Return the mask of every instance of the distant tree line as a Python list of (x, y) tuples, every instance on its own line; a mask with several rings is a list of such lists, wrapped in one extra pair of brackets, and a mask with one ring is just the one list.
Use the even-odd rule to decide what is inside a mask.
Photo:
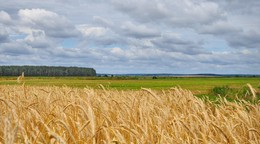
[(22, 74), (23, 71), (24, 73), (24, 75), (27, 76), (96, 76), (96, 72), (95, 69), (91, 68), (73, 67), (67, 67), (41, 66), (0, 66), (0, 76), (18, 76)]

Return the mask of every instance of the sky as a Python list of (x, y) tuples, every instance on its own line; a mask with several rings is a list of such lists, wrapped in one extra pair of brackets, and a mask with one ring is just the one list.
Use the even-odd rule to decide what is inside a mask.
[(220, 74), (260, 74), (260, 0), (254, 0), (144, 0), (27, 0), (0, 0), (0, 65), (34, 65), (57, 66), (67, 66), (90, 67), (95, 69), (99, 73), (123, 74), (136, 73), (162, 73), (185, 74), (211, 73)]

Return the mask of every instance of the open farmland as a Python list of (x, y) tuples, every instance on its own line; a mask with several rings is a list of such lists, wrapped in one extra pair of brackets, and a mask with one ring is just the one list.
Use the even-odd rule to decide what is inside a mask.
[[(213, 88), (217, 86), (229, 86), (235, 88), (240, 88), (244, 87), (248, 83), (252, 85), (257, 90), (260, 85), (260, 77), (164, 77), (156, 79), (152, 79), (152, 77), (115, 77), (111, 78), (97, 77), (26, 77), (25, 80), (26, 85), (39, 86), (63, 86), (65, 85), (71, 87), (75, 87), (79, 88), (90, 87), (95, 89), (99, 89), (99, 85), (101, 84), (105, 87), (109, 89), (126, 90), (139, 90), (143, 87), (146, 88), (150, 88), (156, 90), (168, 89), (172, 87), (179, 87), (190, 90), (195, 94), (205, 94), (209, 92)], [(18, 85), (17, 81), (17, 77), (0, 77), (0, 85)]]
[(160, 91), (155, 91), (144, 88), (140, 90), (115, 90), (99, 89), (85, 88), (81, 89), (77, 88), (64, 87), (25, 86), (27, 85), (13, 86), (0, 85), (0, 124), (2, 128), (0, 131), (0, 143), (132, 143), (217, 143), (260, 143), (260, 108), (259, 101), (251, 103), (245, 101), (229, 102), (222, 98), (218, 99), (218, 105), (206, 99), (203, 100), (196, 97), (189, 91), (176, 88)]

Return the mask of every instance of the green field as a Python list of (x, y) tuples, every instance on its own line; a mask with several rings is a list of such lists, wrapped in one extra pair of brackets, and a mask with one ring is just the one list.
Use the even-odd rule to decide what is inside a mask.
[[(152, 77), (115, 77), (111, 78), (99, 77), (25, 77), (25, 85), (42, 86), (63, 86), (65, 85), (71, 87), (76, 87), (80, 88), (89, 87), (97, 89), (100, 88), (100, 83), (106, 88), (110, 89), (127, 90), (137, 90), (142, 88), (150, 88), (156, 90), (169, 89), (169, 88), (178, 86), (179, 87), (190, 90), (195, 94), (203, 94), (208, 93), (211, 89), (215, 87), (228, 86), (232, 88), (240, 88), (244, 87), (248, 83), (252, 85), (255, 89), (259, 89), (260, 85), (260, 77), (158, 77), (158, 79), (152, 79)], [(0, 77), (0, 85), (18, 85), (16, 77)]]

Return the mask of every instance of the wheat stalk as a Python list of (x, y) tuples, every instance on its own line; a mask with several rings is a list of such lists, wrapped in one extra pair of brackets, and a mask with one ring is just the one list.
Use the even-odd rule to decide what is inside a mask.
[(67, 87), (48, 87), (22, 86), (10, 86), (0, 85), (0, 117), (0, 134), (0, 143), (249, 143), (259, 143), (260, 135), (260, 131), (259, 118), (260, 108), (259, 104), (247, 102), (243, 100), (232, 103), (220, 98), (219, 103), (215, 104), (206, 99), (202, 100), (195, 97), (188, 91), (177, 88), (173, 88), (169, 90), (159, 91), (144, 88), (140, 90), (132, 91), (123, 91), (104, 89), (99, 90), (90, 88), (78, 89)]

